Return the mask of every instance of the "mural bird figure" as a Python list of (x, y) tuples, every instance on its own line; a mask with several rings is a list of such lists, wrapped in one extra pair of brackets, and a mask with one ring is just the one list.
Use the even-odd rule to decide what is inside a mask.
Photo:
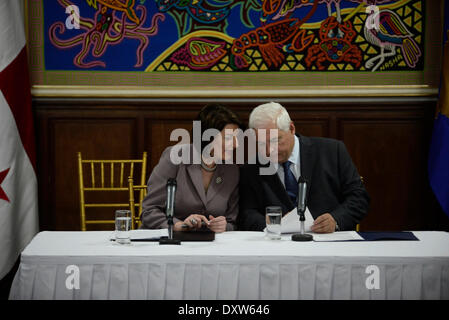
[[(380, 47), (380, 54), (368, 60), (364, 66), (368, 69), (372, 69), (373, 72), (377, 70), (385, 61), (386, 57), (391, 57), (397, 55), (396, 47), (400, 47), (404, 59), (409, 67), (414, 68), (418, 62), (422, 53), (418, 45), (413, 39), (413, 35), (407, 28), (400, 18), (395, 12), (388, 10), (383, 10), (379, 11), (371, 11), (365, 22), (364, 32), (366, 40), (372, 44)], [(373, 25), (373, 21), (378, 21), (378, 25)], [(379, 15), (378, 17), (374, 15)]]

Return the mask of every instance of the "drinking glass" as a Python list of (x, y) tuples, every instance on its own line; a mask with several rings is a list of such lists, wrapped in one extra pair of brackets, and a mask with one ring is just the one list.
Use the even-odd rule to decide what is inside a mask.
[(282, 211), (281, 207), (277, 206), (268, 206), (270, 207), (266, 207), (266, 234), (269, 239), (273, 240), (277, 240), (281, 239), (281, 225)]
[(130, 237), (131, 218), (131, 214), (130, 210), (116, 210), (115, 215), (115, 233), (116, 243), (121, 244), (131, 244)]

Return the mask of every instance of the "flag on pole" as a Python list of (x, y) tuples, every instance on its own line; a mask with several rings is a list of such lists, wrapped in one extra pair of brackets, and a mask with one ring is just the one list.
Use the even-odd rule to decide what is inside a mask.
[(444, 51), (440, 93), (437, 118), (435, 119), (433, 133), (430, 147), (428, 164), (430, 185), (444, 212), (449, 216), (449, 43), (448, 39), (449, 25), (449, 1), (445, 0), (445, 4), (444, 43)]
[(35, 170), (35, 151), (34, 130), (31, 105), (31, 98), (29, 76), (27, 62), (25, 33), (22, 1), (0, 0), (0, 280), (11, 270), (20, 253), (31, 240), (38, 231), (37, 180)]

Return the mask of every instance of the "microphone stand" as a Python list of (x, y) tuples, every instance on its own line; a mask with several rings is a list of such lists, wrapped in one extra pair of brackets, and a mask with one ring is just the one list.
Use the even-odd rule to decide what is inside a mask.
[(294, 241), (313, 241), (313, 236), (305, 233), (305, 221), (306, 201), (307, 181), (301, 176), (298, 183), (298, 197), (297, 212), (299, 216), (300, 224), (300, 233), (293, 234), (291, 238), (293, 242)]
[(168, 226), (168, 237), (161, 237), (159, 241), (159, 245), (172, 244), (178, 245), (181, 243), (180, 240), (173, 238), (173, 217), (175, 209), (175, 200), (176, 188), (177, 184), (176, 179), (171, 178), (167, 180), (167, 186), (166, 184), (167, 192), (166, 211)]

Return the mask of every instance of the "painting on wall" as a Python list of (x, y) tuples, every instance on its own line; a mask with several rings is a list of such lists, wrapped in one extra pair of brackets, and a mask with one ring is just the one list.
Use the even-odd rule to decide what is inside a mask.
[(150, 0), (59, 0), (55, 1), (44, 1), (45, 27), (48, 39), (45, 44), (45, 64), (47, 70), (96, 70), (156, 72), (179, 71), (232, 72), (254, 72), (275, 71), (284, 72), (307, 71), (378, 71), (423, 70), (425, 12), (422, 0), (352, 0), (348, 1), (326, 0)]
[(174, 87), (209, 87), (226, 88), (257, 87), (263, 90), (268, 87), (297, 88), (304, 86), (407, 85), (436, 86), (440, 59), (440, 27), (434, 21), (439, 18), (439, 8), (421, 0), (54, 0), (30, 0), (28, 12), (29, 47), (32, 82), (34, 86), (103, 86)]

